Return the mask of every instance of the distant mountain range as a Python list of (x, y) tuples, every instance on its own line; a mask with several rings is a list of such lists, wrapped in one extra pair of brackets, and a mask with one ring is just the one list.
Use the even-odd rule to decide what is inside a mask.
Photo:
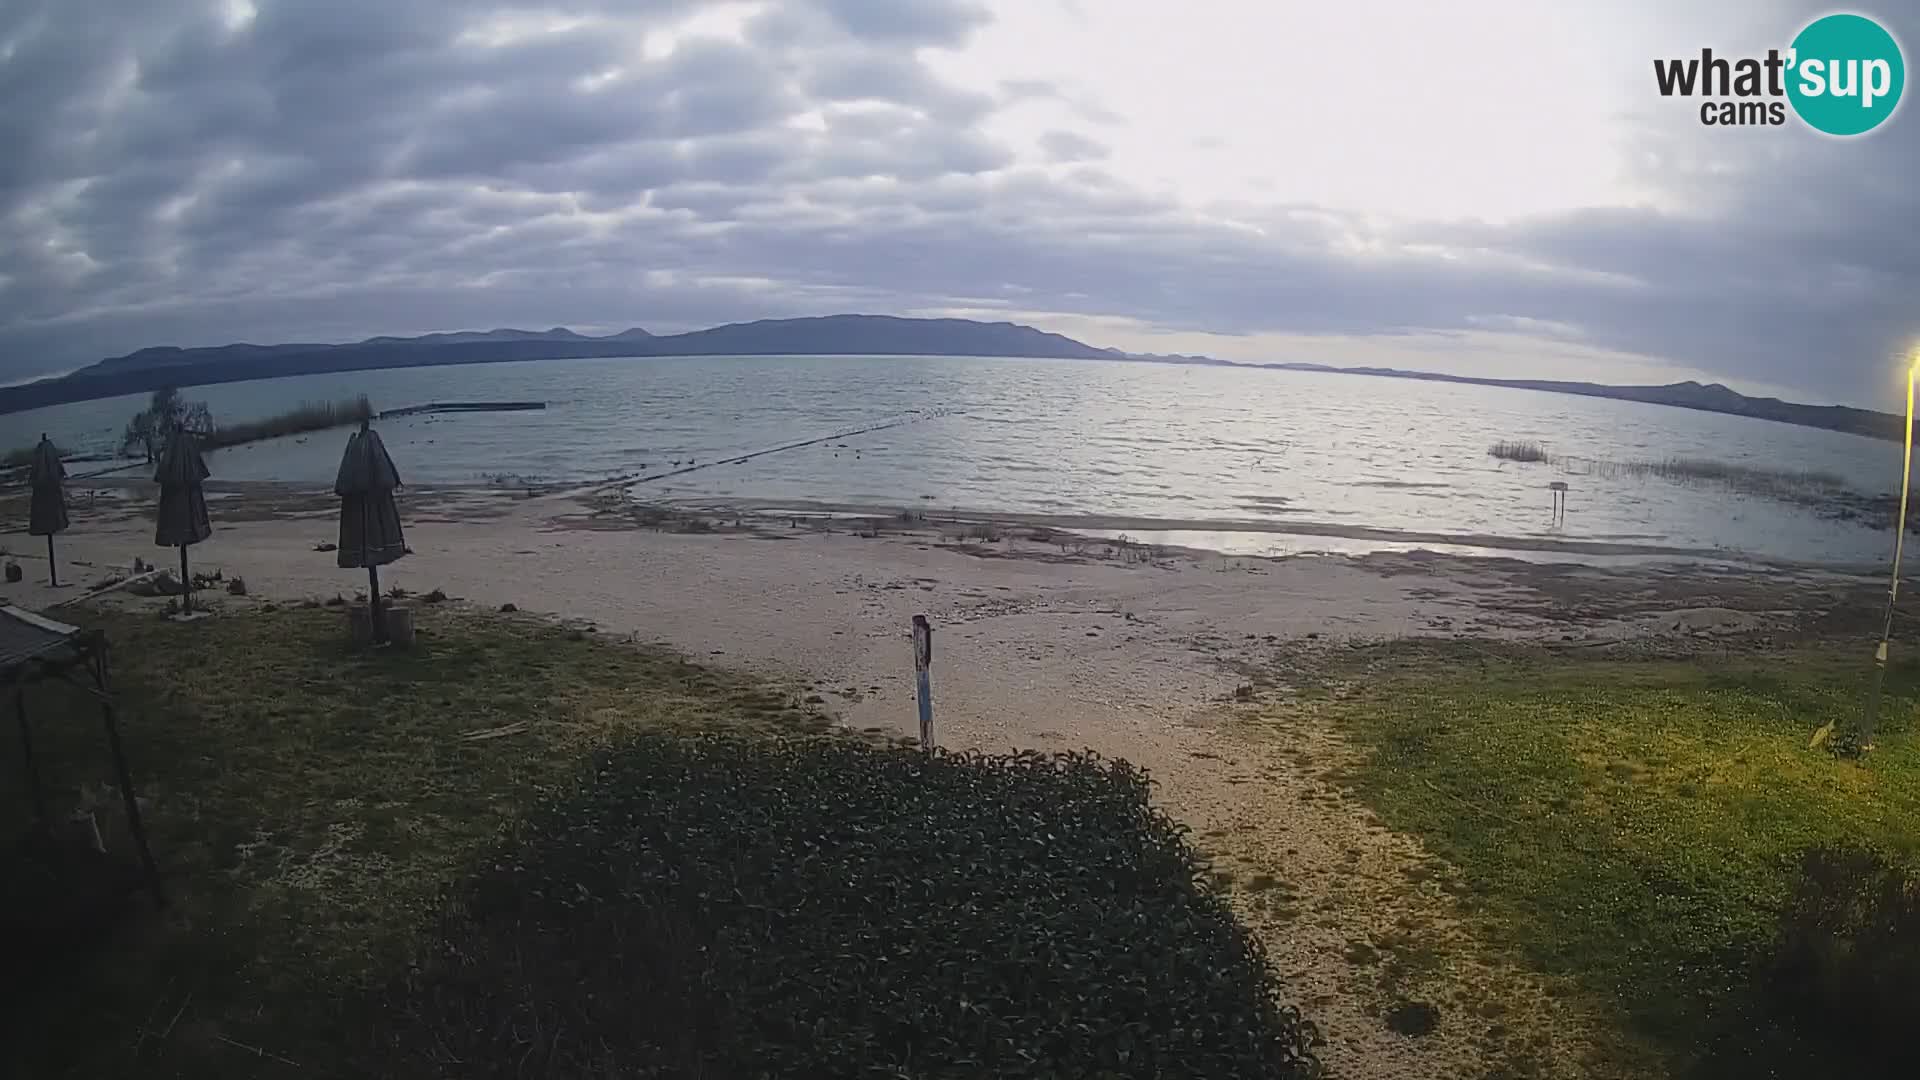
[(59, 403), (149, 391), (166, 386), (182, 387), (325, 372), (567, 358), (728, 355), (781, 355), (882, 354), (1127, 359), (1126, 353), (1099, 348), (1027, 326), (954, 319), (913, 319), (861, 314), (736, 323), (675, 335), (654, 335), (639, 327), (602, 337), (589, 337), (561, 327), (539, 332), (516, 329), (431, 334), (415, 338), (377, 337), (345, 344), (299, 343), (271, 345), (237, 344), (203, 348), (153, 347), (101, 361), (60, 377), (0, 389), (0, 414)]
[(429, 334), (417, 337), (375, 337), (352, 343), (235, 344), (204, 348), (152, 347), (104, 360), (66, 375), (0, 389), (0, 414), (60, 403), (145, 392), (167, 386), (182, 387), (325, 372), (568, 358), (730, 355), (929, 355), (1064, 358), (1297, 370), (1506, 387), (1629, 400), (1745, 416), (1890, 439), (1901, 438), (1900, 416), (1843, 406), (1813, 406), (1745, 396), (1721, 385), (1687, 382), (1658, 386), (1614, 386), (1583, 382), (1490, 379), (1383, 368), (1345, 368), (1313, 363), (1236, 364), (1202, 356), (1139, 354), (1092, 346), (1064, 336), (1013, 323), (850, 314), (736, 323), (676, 335), (655, 335), (639, 327), (596, 338), (561, 327), (538, 332), (511, 328)]

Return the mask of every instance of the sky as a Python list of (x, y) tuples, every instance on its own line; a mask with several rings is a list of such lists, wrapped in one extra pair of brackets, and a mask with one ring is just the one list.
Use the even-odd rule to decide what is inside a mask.
[[(1920, 122), (1909, 104), (1869, 136), (1836, 140), (1801, 126), (1702, 127), (1695, 103), (1657, 95), (1654, 58), (1765, 54), (1829, 7), (1786, 0), (1548, 4), (1530, 0), (1184, 0), (588, 0), (527, 6), (482, 0), (0, 0), (0, 384), (56, 372), (152, 344), (317, 341), (505, 326), (674, 332), (745, 319), (854, 312), (1012, 320), (1132, 351), (1202, 353), (1233, 360), (1378, 364), (1467, 374), (1641, 383), (1691, 378), (1804, 400), (1897, 408), (1903, 356), (1920, 341)], [(1881, 0), (1852, 10), (1878, 18), (1916, 54), (1920, 0)]]

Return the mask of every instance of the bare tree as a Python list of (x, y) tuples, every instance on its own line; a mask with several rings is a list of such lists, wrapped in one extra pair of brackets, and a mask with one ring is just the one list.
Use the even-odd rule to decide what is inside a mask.
[(189, 402), (182, 400), (177, 388), (165, 387), (152, 392), (147, 408), (130, 419), (123, 433), (121, 452), (129, 455), (137, 449), (144, 451), (147, 462), (152, 464), (158, 452), (175, 430), (182, 429), (201, 435), (210, 434), (214, 427), (210, 411), (204, 402)]

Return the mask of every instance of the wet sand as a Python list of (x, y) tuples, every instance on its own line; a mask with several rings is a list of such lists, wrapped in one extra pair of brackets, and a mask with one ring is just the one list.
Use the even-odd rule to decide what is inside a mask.
[[(1391, 833), (1328, 782), (1319, 768), (1352, 752), (1334, 732), (1308, 727), (1277, 741), (1248, 738), (1242, 706), (1289, 693), (1285, 685), (1249, 682), (1302, 648), (1337, 648), (1347, 640), (1431, 636), (1522, 639), (1574, 650), (1632, 644), (1668, 650), (1765, 642), (1870, 618), (1881, 583), (1824, 571), (1671, 564), (1618, 569), (1406, 552), (1350, 557), (1251, 558), (1087, 538), (1038, 521), (954, 522), (898, 517), (699, 514), (578, 495), (409, 491), (401, 507), (414, 555), (382, 570), (381, 583), (494, 609), (503, 604), (624, 638), (665, 643), (700, 661), (752, 670), (809, 686), (846, 725), (906, 735), (916, 730), (909, 619), (925, 613), (936, 628), (934, 695), (938, 742), (952, 748), (1092, 749), (1147, 766), (1164, 805), (1236, 873), (1270, 874), (1320, 919), (1276, 918), (1272, 895), (1234, 894), (1243, 916), (1259, 931), (1292, 998), (1333, 1036), (1324, 1054), (1335, 1075), (1354, 1077), (1480, 1076), (1493, 1067), (1471, 1024), (1447, 1023), (1419, 1040), (1390, 1032), (1380, 1015), (1387, 1004), (1355, 974), (1350, 947), (1417, 924), (1443, 946), (1463, 986), (1515, 1008), (1506, 1025), (1529, 1040), (1548, 1075), (1580, 1076), (1593, 1022), (1570, 997), (1549, 1002), (1539, 980), (1477, 945), (1442, 891), (1386, 888), (1430, 861), (1414, 840)], [(367, 580), (314, 547), (336, 539), (335, 502), (327, 493), (281, 487), (214, 487), (214, 537), (192, 550), (193, 567), (246, 578), (249, 598), (201, 594), (215, 606), (353, 595)], [(139, 557), (167, 567), (174, 555), (153, 545), (145, 485), (127, 485), (74, 512), (74, 528), (59, 540), (63, 576), (84, 585)], [(28, 581), (0, 588), (4, 602), (44, 608), (82, 591), (45, 587), (44, 542), (11, 531), (0, 542), (19, 555)]]

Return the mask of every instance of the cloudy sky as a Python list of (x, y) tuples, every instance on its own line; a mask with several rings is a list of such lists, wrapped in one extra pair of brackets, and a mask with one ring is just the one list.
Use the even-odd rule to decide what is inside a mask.
[[(1831, 140), (1801, 127), (1703, 128), (1693, 105), (1656, 95), (1652, 58), (1781, 48), (1821, 6), (1783, 0), (1550, 4), (1529, 0), (770, 0), (578, 0), (533, 6), (472, 0), (0, 0), (0, 383), (68, 368), (145, 345), (320, 340), (505, 325), (669, 332), (742, 319), (850, 311), (1011, 319), (1129, 349), (1627, 382), (1699, 378), (1811, 400), (1886, 405), (1920, 325), (1920, 120), (1911, 105), (1866, 138)], [(1864, 8), (1909, 43), (1920, 42), (1920, 0), (1877, 0)]]

